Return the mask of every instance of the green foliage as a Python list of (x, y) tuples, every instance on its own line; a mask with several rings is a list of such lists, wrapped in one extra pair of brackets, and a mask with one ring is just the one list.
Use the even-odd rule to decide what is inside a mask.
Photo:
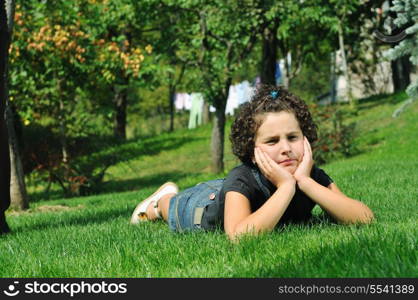
[(140, 69), (149, 63), (144, 58), (152, 52), (152, 46), (141, 40), (139, 32), (144, 11), (139, 9), (137, 1), (85, 1), (59, 2), (29, 1), (17, 1), (14, 41), (11, 48), (10, 85), (10, 95), (20, 114), (27, 124), (46, 116), (55, 117), (58, 125), (58, 116), (65, 125), (66, 133), (70, 136), (86, 133), (86, 119), (92, 118), (98, 112), (102, 113), (105, 121), (112, 109), (111, 97), (113, 85), (118, 84), (122, 86), (128, 84), (135, 86), (136, 82), (130, 82), (130, 79), (140, 80)]
[[(167, 113), (158, 112), (158, 110), (152, 111), (145, 111), (145, 113), (131, 114), (129, 118), (129, 125), (127, 129), (127, 135), (128, 139), (136, 139), (148, 137), (162, 134), (170, 131), (170, 115)], [(182, 112), (176, 112), (174, 120), (174, 128), (179, 129), (184, 129), (188, 128), (189, 118), (189, 112), (184, 111)]]
[(25, 119), (25, 124), (47, 117), (54, 117), (57, 127), (59, 122), (65, 126), (72, 123), (72, 133), (82, 131), (83, 125), (76, 128), (77, 120), (81, 123), (86, 117), (86, 108), (79, 108), (84, 101), (79, 101), (86, 83), (89, 70), (89, 65), (84, 62), (91, 56), (90, 38), (81, 26), (83, 19), (80, 15), (76, 5), (65, 3), (60, 5), (36, 1), (18, 1), (16, 8), (14, 37), (11, 49), (10, 78), (10, 95), (21, 116)]
[(260, 24), (261, 19), (257, 11), (257, 1), (248, 1), (245, 6), (238, 2), (228, 3), (220, 1), (165, 1), (164, 3), (169, 6), (175, 11), (183, 11), (185, 21), (180, 21), (177, 25), (173, 24), (173, 30), (179, 31), (184, 38), (176, 40), (177, 51), (187, 63), (196, 68), (197, 72), (188, 73), (193, 76), (194, 91), (204, 93), (207, 100), (221, 109), (226, 103), (229, 84), (235, 71), (240, 68), (243, 61), (248, 55), (254, 44), (256, 36), (261, 30)]
[(318, 140), (314, 145), (314, 160), (319, 164), (329, 163), (331, 161), (345, 157), (349, 157), (359, 153), (355, 142), (356, 136), (356, 122), (349, 121), (352, 117), (356, 115), (357, 111), (344, 105), (337, 105), (323, 106), (313, 105), (311, 108), (311, 112), (318, 127)]
[[(60, 194), (64, 197), (89, 194), (97, 191), (101, 184), (107, 168), (115, 162), (115, 154), (107, 152), (103, 154), (100, 151), (118, 142), (104, 132), (98, 133), (97, 130), (101, 125), (94, 126), (96, 132), (90, 132), (88, 136), (80, 136), (67, 139), (68, 149), (72, 158), (67, 164), (63, 164), (61, 157), (60, 136), (53, 125), (43, 125), (36, 123), (32, 123), (23, 130), (23, 152), (22, 159), (25, 173), (28, 174), (30, 185), (41, 186), (45, 186), (43, 194), (44, 198), (49, 198), (51, 187), (57, 186), (61, 191)], [(49, 143), (44, 143), (46, 139)]]
[[(80, 163), (78, 156), (69, 149), (65, 149), (69, 153), (74, 155), (67, 164), (59, 160), (66, 143), (69, 146), (78, 138), (108, 135), (111, 131), (114, 119), (113, 96), (116, 90), (125, 89), (129, 91), (134, 90), (141, 84), (141, 76), (148, 63), (145, 57), (152, 54), (152, 46), (141, 39), (140, 32), (145, 12), (136, 1), (93, 1), (52, 2), (36, 1), (19, 1), (16, 7), (14, 40), (11, 48), (10, 81), (10, 98), (23, 120), (24, 125), (39, 124), (48, 127), (57, 139), (53, 147), (54, 158), (46, 158), (35, 167), (37, 171), (48, 169), (46, 179), (48, 183), (54, 177), (66, 191), (71, 191), (70, 185), (73, 178), (86, 178), (81, 186), (86, 186), (86, 182), (96, 177), (96, 171), (94, 167), (98, 162), (91, 161)], [(35, 145), (28, 142), (25, 147), (36, 149)]]
[[(410, 60), (413, 65), (418, 66), (418, 42), (417, 44), (418, 36), (418, 5), (416, 1), (412, 0), (394, 0), (392, 10), (397, 13), (397, 17), (395, 20), (395, 24), (400, 28), (403, 26), (407, 26), (406, 31), (407, 37), (396, 46), (388, 51), (386, 55), (389, 59), (393, 60), (406, 55), (410, 55)], [(412, 98), (418, 98), (418, 78), (408, 86), (407, 91), (408, 95)]]
[[(286, 57), (289, 52), (292, 54), (292, 69), (298, 72), (302, 65), (307, 64), (314, 63), (317, 59), (328, 55), (333, 48), (334, 36), (332, 29), (336, 22), (333, 17), (336, 12), (336, 8), (324, 3), (322, 0), (316, 0), (307, 2), (302, 5), (294, 1), (274, 1), (271, 9), (277, 11), (274, 15), (276, 21), (279, 25), (278, 32), (279, 46), (281, 57)], [(298, 75), (295, 73), (292, 77)]]
[(290, 87), (290, 91), (294, 93), (309, 103), (313, 103), (316, 102), (316, 98), (324, 94), (330, 90), (330, 61), (329, 56), (323, 56), (310, 63), (305, 63), (302, 67), (300, 72), (295, 78), (292, 82)]
[(95, 69), (102, 75), (101, 79), (103, 84), (107, 83), (111, 85), (116, 84), (123, 85), (127, 84), (128, 79), (140, 79), (141, 71), (145, 62), (145, 57), (152, 53), (152, 45), (146, 43), (142, 38), (141, 32), (146, 24), (144, 20), (146, 13), (146, 9), (139, 9), (137, 1), (125, 0), (118, 0), (116, 1), (95, 1), (89, 5), (83, 7), (83, 14), (87, 15), (89, 18), (84, 25), (86, 29), (92, 37), (97, 57), (93, 61)]

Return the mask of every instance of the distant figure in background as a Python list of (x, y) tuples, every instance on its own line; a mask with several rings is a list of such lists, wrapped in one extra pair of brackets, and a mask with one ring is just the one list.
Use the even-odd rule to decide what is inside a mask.
[(299, 98), (282, 87), (259, 85), (250, 101), (242, 105), (231, 128), (231, 141), (233, 153), (241, 160), (242, 164), (233, 169), (225, 179), (218, 179), (204, 182), (180, 192), (176, 184), (167, 182), (148, 198), (138, 204), (131, 217), (131, 223), (136, 224), (142, 221), (164, 219), (168, 224), (170, 229), (175, 232), (221, 229), (233, 240), (243, 234), (257, 234), (270, 231), (277, 227), (290, 223), (308, 222), (312, 216), (311, 211), (318, 204), (325, 213), (337, 222), (345, 224), (360, 223), (370, 223), (373, 219), (373, 213), (367, 206), (359, 201), (346, 196), (323, 170), (314, 165), (311, 143), (317, 140), (317, 127), (313, 120), (306, 104)]

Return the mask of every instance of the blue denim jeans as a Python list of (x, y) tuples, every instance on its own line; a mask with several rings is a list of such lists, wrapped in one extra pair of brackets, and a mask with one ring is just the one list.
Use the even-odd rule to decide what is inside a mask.
[(201, 230), (201, 221), (204, 209), (208, 205), (216, 198), (223, 185), (224, 179), (218, 179), (200, 183), (193, 187), (186, 189), (175, 196), (171, 198), (169, 206), (168, 223), (170, 229), (175, 232), (180, 232), (196, 230)]

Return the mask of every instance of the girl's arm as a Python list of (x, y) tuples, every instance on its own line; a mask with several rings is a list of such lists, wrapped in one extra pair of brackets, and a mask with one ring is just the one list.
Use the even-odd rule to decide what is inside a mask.
[(272, 231), (277, 224), (287, 208), (295, 192), (295, 183), (283, 183), (276, 191), (259, 209), (252, 213), (251, 211), (250, 202), (245, 196), (240, 193), (232, 191), (226, 193), (225, 198), (224, 225), (225, 232), (231, 240), (234, 240), (236, 237), (245, 233), (257, 234), (261, 232)]
[(308, 140), (305, 137), (304, 154), (302, 161), (295, 172), (294, 176), (300, 189), (309, 197), (318, 204), (337, 221), (344, 224), (363, 223), (370, 223), (374, 218), (372, 211), (367, 206), (361, 202), (350, 198), (340, 191), (336, 184), (332, 183), (326, 188), (315, 181), (309, 176), (313, 165), (312, 150)]
[(374, 218), (372, 211), (363, 203), (357, 200), (352, 199), (343, 194), (339, 189), (335, 183), (331, 183), (327, 188), (319, 184), (310, 177), (307, 177), (298, 181), (298, 185), (301, 190), (321, 207), (325, 211), (333, 217), (338, 222), (345, 224), (363, 223), (364, 224), (370, 223)]
[(224, 225), (225, 231), (230, 239), (234, 239), (239, 235), (246, 233), (258, 234), (258, 233), (272, 230), (277, 224), (287, 208), (294, 195), (295, 191), (296, 180), (287, 170), (275, 163), (263, 152), (256, 148), (255, 151), (255, 160), (260, 169), (265, 175), (277, 188), (274, 194), (256, 211), (252, 213), (249, 199), (240, 193), (231, 191), (226, 193), (225, 198)]

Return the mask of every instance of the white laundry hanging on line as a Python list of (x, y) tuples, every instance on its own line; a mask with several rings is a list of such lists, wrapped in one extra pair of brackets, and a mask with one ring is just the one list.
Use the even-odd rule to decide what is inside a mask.
[(230, 115), (234, 115), (234, 111), (238, 106), (238, 98), (237, 89), (236, 85), (231, 85), (229, 88), (229, 92), (227, 102), (225, 113)]
[(187, 93), (176, 93), (175, 100), (175, 106), (177, 110), (190, 110), (192, 105), (191, 101), (191, 95)]
[(237, 91), (238, 105), (240, 105), (250, 100), (253, 94), (253, 89), (250, 85), (250, 83), (246, 80), (237, 85)]
[(200, 93), (192, 93), (191, 96), (191, 106), (189, 120), (188, 127), (189, 129), (196, 128), (197, 126), (202, 124), (203, 116), (203, 106), (204, 102), (203, 95)]

